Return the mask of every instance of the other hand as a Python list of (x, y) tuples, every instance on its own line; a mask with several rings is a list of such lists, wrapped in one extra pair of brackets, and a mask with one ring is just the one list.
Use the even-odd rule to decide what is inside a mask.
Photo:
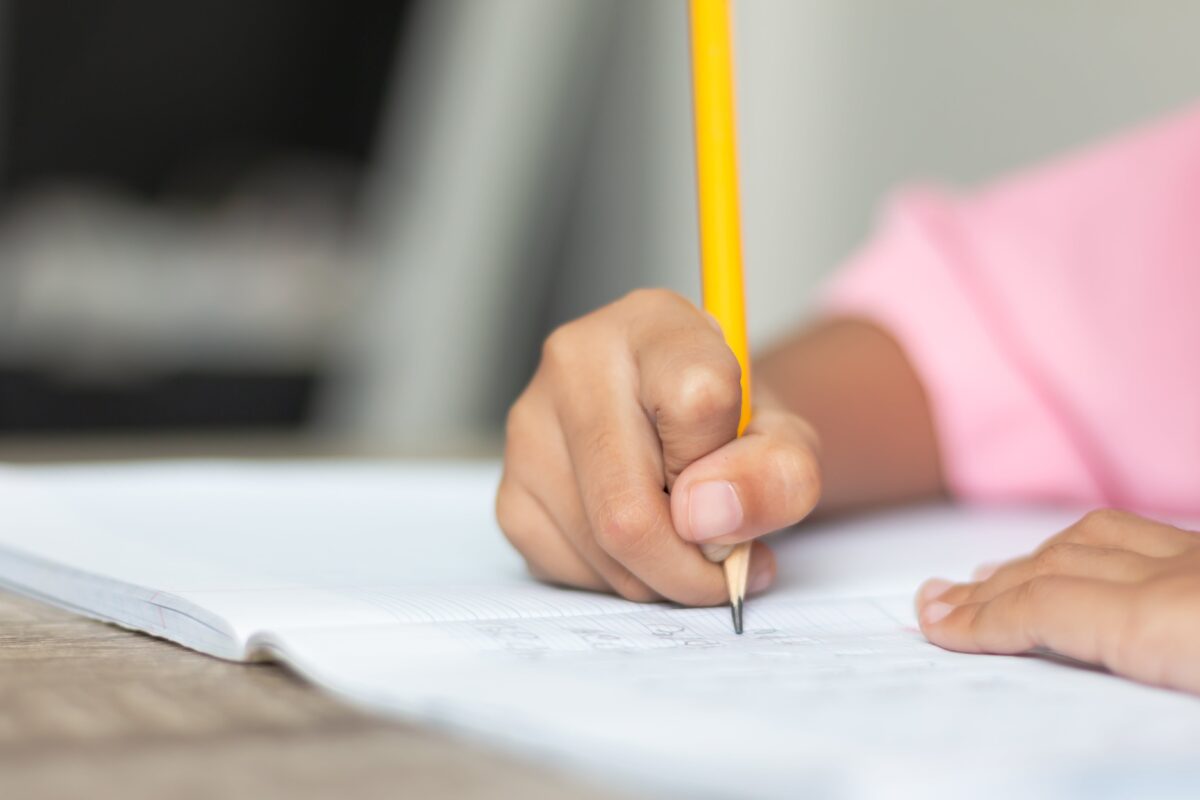
[(980, 653), (1018, 653), (1043, 647), (1066, 656), (1105, 667), (1115, 673), (1147, 683), (1200, 693), (1200, 637), (1196, 631), (1200, 613), (1200, 534), (1119, 511), (1095, 511), (1048, 541), (1029, 556), (977, 572), (975, 583), (953, 584), (937, 578), (926, 582), (918, 592), (917, 603), (921, 628), (931, 642), (951, 650)]

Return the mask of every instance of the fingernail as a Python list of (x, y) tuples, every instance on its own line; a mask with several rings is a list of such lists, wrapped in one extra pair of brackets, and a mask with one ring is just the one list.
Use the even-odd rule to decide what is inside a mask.
[(948, 603), (940, 602), (933, 602), (924, 607), (921, 613), (921, 621), (923, 625), (933, 625), (939, 622), (947, 616), (956, 607)]
[(771, 571), (766, 568), (755, 569), (753, 568), (747, 584), (747, 591), (751, 594), (756, 594), (765, 590), (771, 582)]
[(691, 486), (688, 502), (689, 535), (692, 541), (699, 542), (708, 540), (732, 533), (740, 527), (743, 519), (743, 510), (734, 486), (728, 481), (708, 481)]
[(973, 580), (977, 582), (985, 581), (993, 575), (1001, 567), (1001, 562), (990, 562), (981, 565), (976, 568), (972, 574)]
[(945, 593), (953, 584), (951, 581), (939, 578), (931, 578), (923, 583), (918, 591), (918, 600), (919, 604), (923, 604)]

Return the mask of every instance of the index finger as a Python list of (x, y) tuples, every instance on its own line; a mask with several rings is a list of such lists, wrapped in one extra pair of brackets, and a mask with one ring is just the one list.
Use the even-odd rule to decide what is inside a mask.
[(622, 382), (610, 382), (598, 393), (593, 385), (585, 396), (564, 397), (558, 409), (586, 516), (594, 537), (601, 548), (657, 593), (671, 600), (689, 605), (716, 605), (728, 599), (721, 566), (709, 562), (696, 546), (682, 540), (673, 527), (657, 435), (635, 396), (614, 388)]

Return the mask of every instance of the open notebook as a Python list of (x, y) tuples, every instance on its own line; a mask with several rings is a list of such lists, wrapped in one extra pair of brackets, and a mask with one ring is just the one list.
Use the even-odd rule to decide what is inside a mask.
[(185, 462), (0, 469), (0, 584), (88, 615), (145, 631), (225, 659), (279, 658), (310, 679), (366, 707), (434, 723), (608, 779), (683, 795), (869, 797), (1193, 796), (1200, 785), (1200, 701), (1046, 658), (966, 656), (927, 645), (915, 628), (909, 598), (920, 580), (933, 574), (960, 578), (976, 564), (1025, 551), (1072, 519), (1066, 512), (987, 512), (926, 508), (819, 526), (777, 540), (782, 579), (775, 591), (748, 602), (745, 636), (732, 635), (727, 609), (685, 609), (552, 588), (530, 581), (491, 520), (496, 465)]

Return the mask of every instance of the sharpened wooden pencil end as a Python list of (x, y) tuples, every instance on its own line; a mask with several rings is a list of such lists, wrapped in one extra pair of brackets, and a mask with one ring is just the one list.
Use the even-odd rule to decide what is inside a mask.
[(751, 548), (751, 542), (744, 542), (735, 546), (733, 550), (723, 563), (729, 599), (733, 616), (733, 625), (736, 633), (741, 634), (743, 629), (743, 607), (746, 594)]

